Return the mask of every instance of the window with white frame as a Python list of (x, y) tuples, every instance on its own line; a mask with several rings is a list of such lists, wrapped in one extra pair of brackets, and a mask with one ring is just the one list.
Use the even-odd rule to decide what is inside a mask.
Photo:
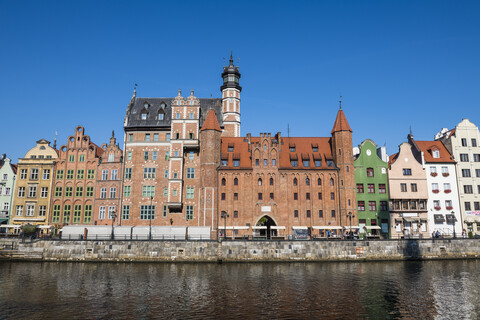
[(122, 220), (128, 220), (130, 216), (130, 205), (123, 205), (122, 216)]
[(186, 190), (186, 198), (189, 199), (193, 199), (194, 197), (194, 187), (187, 187)]
[(156, 176), (156, 168), (144, 168), (144, 172), (143, 177), (145, 179), (154, 179)]
[[(18, 197), (24, 197), (25, 195), (25, 187), (19, 187), (18, 192)], [(0, 193), (1, 195), (1, 191)]]
[(108, 162), (114, 162), (115, 156), (113, 152), (112, 152), (108, 154)]
[(47, 180), (50, 179), (50, 169), (44, 169), (43, 172), (43, 180)]
[(47, 198), (48, 194), (48, 187), (41, 187), (41, 193), (40, 197), (43, 198)]
[(38, 180), (38, 169), (34, 168), (35, 169), (31, 169), (30, 172), (30, 179), (33, 180)]
[(28, 189), (28, 197), (31, 198), (32, 198), (36, 197), (37, 187), (36, 185), (30, 185)]
[(110, 198), (116, 198), (116, 187), (111, 187), (110, 190)]
[(142, 189), (142, 197), (154, 197), (155, 195), (155, 186), (143, 186)]
[(100, 206), (99, 209), (99, 220), (103, 220), (105, 219), (106, 207), (104, 206)]
[(10, 187), (6, 187), (5, 190), (5, 195), (10, 195), (11, 189)]
[(102, 170), (102, 179), (100, 180), (108, 180), (108, 170)]
[(157, 160), (158, 154), (158, 152), (157, 151), (153, 151), (152, 154), (152, 160)]
[(129, 161), (132, 160), (132, 153), (133, 152), (129, 151), (127, 153), (127, 159), (125, 159)]
[(27, 169), (21, 169), (20, 174), (20, 179), (23, 180), (27, 178)]
[(118, 169), (112, 169), (111, 172), (111, 180), (117, 180), (118, 178)]
[(125, 177), (123, 177), (127, 180), (130, 180), (132, 175), (132, 168), (125, 168)]
[(46, 206), (44, 205), (40, 205), (39, 208), (39, 216), (46, 216)]
[(451, 186), (450, 183), (444, 183), (443, 186), (445, 191), (450, 190), (451, 190)]
[(442, 174), (448, 174), (449, 172), (448, 167), (447, 166), (443, 166), (441, 167), (442, 171)]
[(101, 199), (105, 199), (107, 196), (107, 188), (101, 188), (100, 193), (100, 197)]
[(32, 217), (33, 215), (34, 217), (35, 205), (33, 204), (27, 204), (26, 207), (26, 216)]
[(23, 206), (21, 205), (17, 205), (16, 208), (16, 215), (18, 216), (22, 216), (23, 214)]
[(8, 211), (9, 209), (9, 202), (4, 202), (3, 209), (3, 210)]
[(435, 166), (431, 166), (433, 167), (430, 167), (430, 173), (436, 174), (437, 172), (437, 168)]
[(433, 150), (432, 153), (433, 158), (438, 158), (440, 157), (440, 153), (439, 150)]
[(191, 179), (195, 178), (195, 168), (187, 168), (187, 178)]
[(432, 190), (434, 191), (438, 191), (439, 189), (438, 183), (432, 183)]
[[(3, 180), (8, 180), (8, 174), (3, 174)], [(38, 169), (37, 168), (37, 170), (38, 170)]]
[(194, 206), (192, 205), (187, 205), (186, 208), (186, 220), (192, 220), (193, 218), (193, 212)]
[(115, 207), (113, 206), (109, 206), (108, 211), (108, 219), (113, 219), (113, 218), (115, 214)]

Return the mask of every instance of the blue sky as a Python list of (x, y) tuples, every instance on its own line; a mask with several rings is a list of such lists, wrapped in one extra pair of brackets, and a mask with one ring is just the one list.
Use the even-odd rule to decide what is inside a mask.
[(1, 98), (0, 153), (5, 153), (16, 162), (42, 137), (52, 141), (57, 130), (59, 146), (65, 143), (78, 124), (84, 126), (94, 142), (100, 145), (107, 142), (114, 129), (122, 146), (124, 113), (132, 94), (134, 83), (138, 83), (137, 95), (145, 97), (174, 97), (180, 88), (186, 96), (193, 88), (197, 97), (219, 97), (223, 59), (233, 50), (235, 60), (240, 59), (242, 94), (242, 134), (280, 131), (286, 136), (288, 124), (291, 136), (328, 136), (334, 123), (340, 92), (343, 97), (342, 106), (353, 130), (354, 147), (369, 137), (379, 145), (387, 145), (388, 154), (395, 153), (411, 128), (417, 140), (429, 140), (443, 127), (452, 128), (465, 117), (480, 126), (480, 2), (476, 1), (215, 1), (0, 1), (0, 90)]

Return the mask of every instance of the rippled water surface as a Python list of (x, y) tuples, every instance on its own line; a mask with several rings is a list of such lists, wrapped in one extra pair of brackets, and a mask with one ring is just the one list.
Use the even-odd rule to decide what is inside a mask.
[(397, 262), (371, 263), (293, 263), (191, 264), (49, 263), (0, 263), (0, 318), (15, 319), (147, 319), (151, 318), (172, 319), (205, 318), (265, 318), (272, 319), (362, 318), (385, 319), (407, 318), (430, 319), (480, 319), (480, 261), (465, 261)]

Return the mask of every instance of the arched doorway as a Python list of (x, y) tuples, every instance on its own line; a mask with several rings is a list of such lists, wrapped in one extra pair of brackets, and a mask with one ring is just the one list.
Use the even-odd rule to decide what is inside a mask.
[(272, 226), (276, 226), (276, 224), (274, 220), (269, 216), (268, 215), (264, 215), (257, 221), (256, 226), (261, 227), (267, 227), (258, 230), (259, 236), (263, 238), (270, 239), (271, 239), (272, 236), (276, 236), (277, 230), (271, 229)]

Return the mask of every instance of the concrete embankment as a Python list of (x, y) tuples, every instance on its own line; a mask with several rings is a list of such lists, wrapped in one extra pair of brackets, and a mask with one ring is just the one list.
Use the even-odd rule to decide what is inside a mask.
[(121, 261), (136, 262), (160, 262), (164, 261), (207, 262), (302, 261), (371, 261), (421, 259), (451, 259), (480, 258), (480, 239), (402, 240), (350, 241), (225, 241), (81, 241), (41, 240), (30, 242), (23, 242), (18, 239), (0, 239), (0, 259), (5, 260), (40, 261), (78, 261), (111, 262)]

